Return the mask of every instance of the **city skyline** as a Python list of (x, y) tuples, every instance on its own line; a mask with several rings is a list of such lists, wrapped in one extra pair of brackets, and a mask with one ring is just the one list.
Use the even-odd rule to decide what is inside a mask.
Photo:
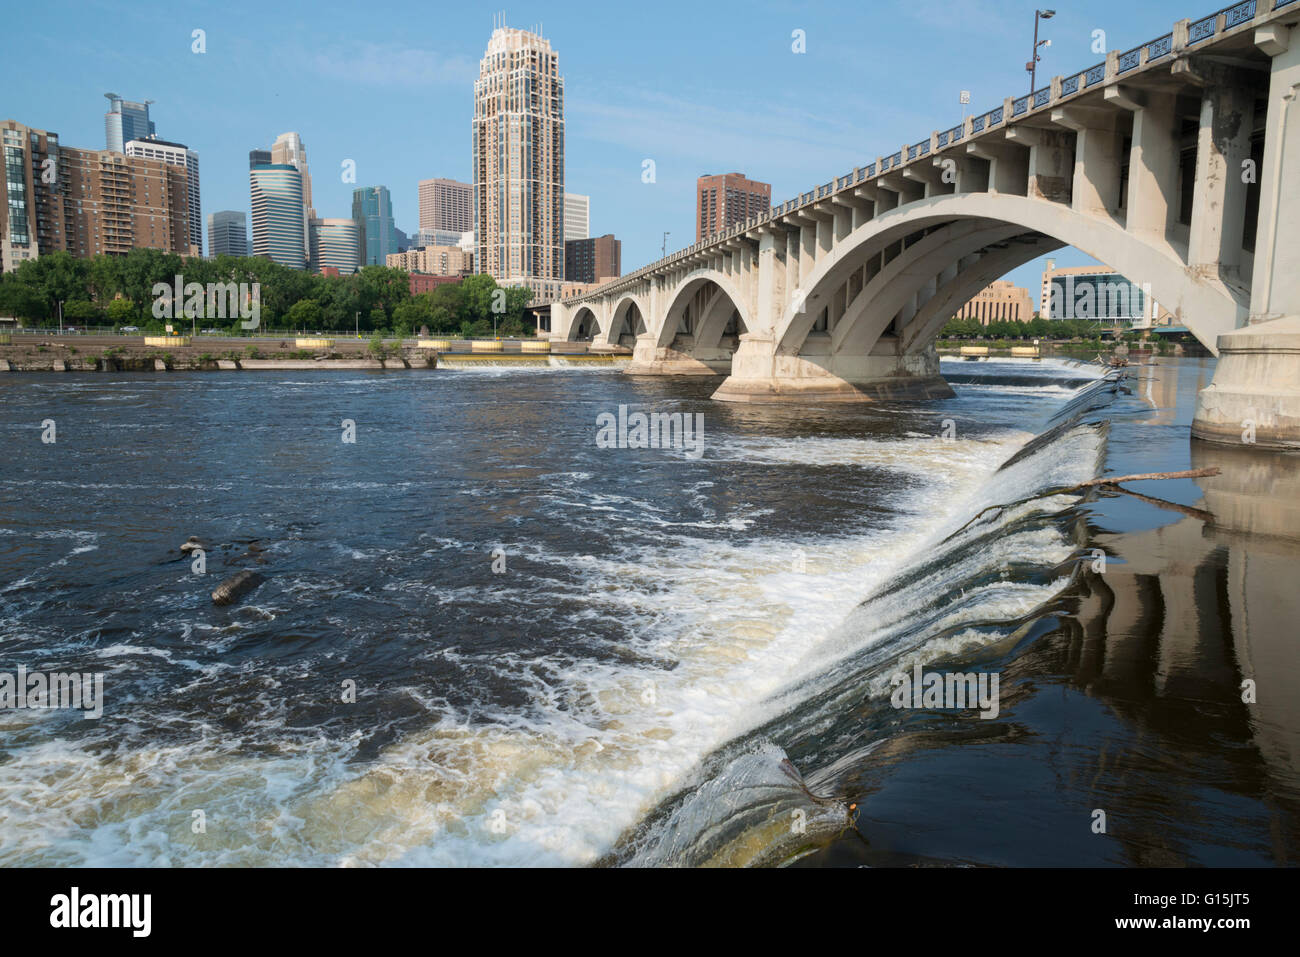
[[(612, 232), (623, 240), (625, 270), (656, 260), (666, 230), (669, 252), (687, 245), (694, 233), (694, 180), (704, 173), (735, 168), (772, 185), (776, 203), (961, 116), (957, 90), (972, 89), (971, 113), (1021, 91), (1032, 4), (1006, 13), (979, 3), (956, 3), (926, 35), (925, 50), (937, 55), (934, 69), (918, 76), (902, 105), (883, 95), (808, 110), (802, 101), (844, 84), (895, 91), (893, 72), (917, 56), (919, 13), (899, 4), (888, 11), (783, 11), (765, 6), (738, 28), (743, 42), (683, 76), (688, 51), (671, 40), (670, 16), (637, 23), (645, 43), (618, 53), (590, 40), (628, 28), (613, 10), (547, 16), (544, 34), (562, 54), (566, 86), (566, 181), (593, 198), (592, 234)], [(384, 183), (392, 192), (396, 225), (412, 235), (418, 224), (417, 183), (432, 176), (472, 181), (470, 132), (477, 61), (492, 30), (491, 9), (440, 13), (437, 32), (418, 29), (433, 16), (403, 11), (404, 35), (437, 37), (417, 45), (393, 41), (387, 15), (350, 25), (346, 40), (326, 16), (307, 25), (274, 10), (265, 29), (252, 29), (236, 13), (252, 6), (237, 3), (194, 16), (194, 27), (153, 16), (150, 4), (124, 14), (94, 7), (77, 13), (88, 32), (107, 42), (72, 41), (94, 81), (59, 74), (1, 112), (23, 123), (56, 131), (67, 145), (94, 149), (103, 139), (103, 90), (113, 90), (129, 101), (153, 100), (150, 117), (165, 138), (185, 143), (204, 158), (204, 210), (249, 209), (245, 160), (250, 149), (292, 129), (312, 147), (319, 216), (347, 215), (354, 186)], [(1062, 10), (1046, 29), (1055, 42), (1039, 67), (1043, 78), (1095, 62), (1093, 31), (1112, 27), (1107, 47), (1119, 49), (1166, 28), (1169, 18), (1198, 12), (1175, 2), (1134, 10), (1103, 2), (1081, 14)], [(36, 40), (15, 53), (16, 66), (33, 68), (59, 44), (21, 9), (11, 18)], [(873, 58), (845, 58), (848, 32), (857, 19), (874, 30)], [(138, 59), (115, 52), (112, 38), (129, 36), (158, 55)], [(719, 13), (682, 8), (682, 15), (703, 26), (722, 20)], [(302, 69), (269, 76), (259, 63), (290, 60)], [(1037, 260), (1011, 276), (1032, 286), (1043, 264)], [(976, 57), (969, 54), (971, 31), (983, 25), (988, 36)], [(792, 53), (790, 34), (805, 30), (807, 53)], [(204, 29), (205, 54), (192, 53), (192, 29)], [(353, 79), (335, 56), (352, 44)], [(378, 132), (399, 134), (408, 148), (395, 152)], [(641, 183), (645, 159), (655, 160), (655, 183)], [(342, 181), (341, 163), (356, 162), (356, 183)], [(506, 22), (525, 26), (535, 18), (522, 10)], [(1092, 260), (1071, 251), (1062, 262), (1084, 265)], [(422, 111), (419, 125), (409, 122), (417, 103)]]

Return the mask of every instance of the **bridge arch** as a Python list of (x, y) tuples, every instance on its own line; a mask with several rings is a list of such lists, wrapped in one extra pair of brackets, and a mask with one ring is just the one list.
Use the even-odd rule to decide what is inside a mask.
[(592, 306), (583, 304), (576, 309), (570, 321), (570, 326), (566, 339), (571, 340), (595, 340), (601, 328), (600, 318)]
[(678, 334), (687, 309), (701, 292), (707, 292), (711, 283), (717, 292), (701, 304), (700, 315), (694, 316), (691, 334), (695, 336), (698, 345), (701, 330), (713, 337), (716, 344), (733, 312), (738, 314), (740, 323), (749, 328), (750, 320), (747, 314), (747, 301), (740, 288), (730, 276), (712, 269), (698, 269), (689, 273), (678, 282), (669, 297), (669, 306), (665, 313), (662, 324), (656, 332), (657, 344), (661, 349), (669, 347)]
[(933, 296), (918, 308), (917, 313), (904, 326), (900, 334), (902, 354), (917, 355), (926, 350), (952, 316), (992, 282), (1020, 266), (1061, 249), (1064, 244), (1049, 237), (1038, 235), (1031, 237), (1019, 237), (1005, 248), (980, 257), (970, 256), (956, 264), (952, 276), (939, 284)]
[(622, 336), (627, 335), (635, 337), (648, 332), (647, 317), (650, 313), (647, 305), (641, 297), (628, 292), (615, 301), (609, 312), (610, 319), (602, 331), (601, 341), (611, 345), (618, 345)]
[[(1175, 314), (1208, 349), (1215, 350), (1217, 337), (1236, 328), (1248, 313), (1248, 304), (1239, 292), (1214, 279), (1191, 273), (1172, 248), (1160, 248), (1130, 233), (1115, 222), (1079, 212), (1063, 204), (1006, 193), (964, 193), (929, 197), (881, 213), (844, 238), (800, 283), (805, 300), (789, 304), (774, 330), (779, 354), (798, 356), (823, 305), (852, 275), (887, 248), (918, 232), (925, 234), (865, 283), (832, 331), (832, 347), (838, 351), (869, 352), (887, 328), (901, 306), (977, 250), (991, 250), (1021, 237), (1022, 244), (1074, 246), (1140, 285), (1147, 283), (1163, 307)], [(931, 314), (912, 332), (912, 351), (923, 350), (930, 340), (920, 341), (917, 333), (925, 331), (931, 340), (944, 325)]]

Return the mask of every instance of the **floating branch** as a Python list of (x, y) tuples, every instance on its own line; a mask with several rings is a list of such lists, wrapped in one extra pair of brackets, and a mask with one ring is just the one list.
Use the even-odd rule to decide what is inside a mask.
[[(1039, 499), (1062, 494), (1068, 494), (1088, 488), (1114, 486), (1118, 491), (1135, 495), (1139, 494), (1118, 487), (1119, 483), (1140, 481), (1211, 477), (1220, 474), (1221, 469), (1217, 466), (1199, 469), (1165, 472), (1142, 473), (1119, 476), (1110, 476), (1092, 479), (1075, 485), (1050, 489), (1014, 502), (986, 507), (953, 534), (959, 534), (978, 521), (988, 512), (1007, 509)], [(1197, 513), (1197, 518), (1210, 513), (1200, 513), (1196, 510), (1190, 510), (1188, 514)], [(1174, 506), (1180, 510), (1184, 507)]]

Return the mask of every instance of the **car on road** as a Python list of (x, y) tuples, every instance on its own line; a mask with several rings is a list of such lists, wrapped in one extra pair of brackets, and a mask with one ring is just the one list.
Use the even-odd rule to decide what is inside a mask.
[(139, 332), (139, 327), (131, 325), (133, 326), (125, 326), (121, 327), (120, 332), (124, 334), (135, 333)]
[(213, 328), (205, 329), (200, 331), (202, 335), (220, 335), (222, 332), (222, 330)]

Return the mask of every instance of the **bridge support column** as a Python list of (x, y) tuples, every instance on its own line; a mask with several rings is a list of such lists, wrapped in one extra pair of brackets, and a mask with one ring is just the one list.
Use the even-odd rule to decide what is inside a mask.
[(1220, 68), (1200, 73), (1205, 82), (1197, 144), (1195, 183), (1190, 233), (1189, 264), (1195, 269), (1211, 277), (1235, 278), (1240, 267), (1248, 187), (1242, 164), (1250, 159), (1250, 137), (1253, 126), (1255, 91), (1248, 78), (1235, 71)]
[(1195, 438), (1218, 443), (1300, 451), (1300, 194), (1294, 186), (1300, 179), (1300, 41), (1294, 31), (1272, 25), (1256, 31), (1256, 44), (1272, 56), (1264, 155), (1259, 177), (1260, 201), (1253, 274), (1250, 325), (1218, 337), (1219, 362), (1211, 385), (1199, 394), (1192, 433)]
[[(904, 355), (896, 337), (880, 337), (869, 356), (832, 355), (826, 342), (827, 354), (780, 355), (772, 338), (743, 335), (732, 361), (732, 372), (713, 396), (715, 400), (756, 403), (858, 403), (905, 399), (930, 399), (952, 397), (953, 391), (939, 373), (939, 360), (933, 345), (915, 354)], [(809, 336), (809, 345), (818, 340)]]

